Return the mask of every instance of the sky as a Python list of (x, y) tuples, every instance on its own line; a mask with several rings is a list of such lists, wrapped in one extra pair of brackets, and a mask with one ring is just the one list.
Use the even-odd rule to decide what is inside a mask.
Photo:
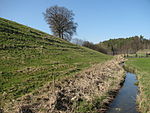
[(63, 6), (73, 11), (75, 15), (74, 20), (77, 24), (78, 22), (77, 34), (72, 37), (75, 38), (79, 38), (83, 40), (87, 40), (94, 43), (98, 43), (105, 40), (116, 38), (124, 38), (137, 35), (142, 35), (149, 40), (150, 36), (150, 0), (0, 0), (0, 17), (15, 21), (20, 23), (37, 29), (46, 32), (50, 34), (52, 34), (47, 24), (44, 19), (44, 17), (42, 13), (45, 12), (46, 8), (56, 5), (61, 6)]

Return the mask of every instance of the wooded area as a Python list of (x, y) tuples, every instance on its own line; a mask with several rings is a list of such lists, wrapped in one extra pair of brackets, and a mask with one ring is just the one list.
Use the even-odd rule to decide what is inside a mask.
[[(111, 39), (103, 42), (97, 43), (99, 44), (94, 44), (90, 42), (86, 41), (83, 42), (83, 46), (93, 49), (106, 54), (116, 55), (117, 54), (134, 54), (138, 51), (144, 49), (150, 49), (150, 40), (147, 39), (142, 36), (132, 36), (134, 37), (125, 38)], [(148, 54), (150, 53), (146, 53), (144, 54)]]

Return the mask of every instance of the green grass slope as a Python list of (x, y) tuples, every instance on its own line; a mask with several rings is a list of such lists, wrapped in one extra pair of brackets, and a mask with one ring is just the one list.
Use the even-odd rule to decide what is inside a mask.
[(57, 78), (63, 78), (61, 77), (72, 75), (77, 72), (96, 63), (102, 62), (111, 58), (111, 57), (89, 49), (72, 44), (68, 42), (45, 33), (35, 29), (19, 24), (15, 22), (0, 18), (0, 102), (17, 98), (38, 88), (43, 86), (46, 83), (52, 80), (52, 74)]

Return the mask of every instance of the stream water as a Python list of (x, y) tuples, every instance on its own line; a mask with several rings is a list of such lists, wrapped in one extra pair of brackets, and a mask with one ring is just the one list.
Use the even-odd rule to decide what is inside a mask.
[(135, 84), (136, 80), (137, 82), (135, 74), (127, 72), (126, 71), (126, 76), (125, 81), (122, 87), (119, 91), (116, 97), (110, 105), (108, 111), (105, 112), (108, 113), (138, 113), (136, 109), (136, 98), (138, 90), (138, 88)]

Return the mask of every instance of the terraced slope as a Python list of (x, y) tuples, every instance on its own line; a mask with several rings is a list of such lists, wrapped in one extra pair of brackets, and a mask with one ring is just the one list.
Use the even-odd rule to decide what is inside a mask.
[(53, 79), (53, 74), (55, 77), (55, 79), (62, 78), (65, 76), (70, 76), (82, 70), (87, 67), (91, 66), (93, 64), (103, 62), (111, 58), (111, 57), (89, 49), (72, 44), (68, 42), (45, 33), (35, 29), (19, 24), (15, 22), (0, 18), (0, 101), (1, 105), (0, 106), (4, 106), (9, 100), (12, 100), (22, 96), (42, 86)]

